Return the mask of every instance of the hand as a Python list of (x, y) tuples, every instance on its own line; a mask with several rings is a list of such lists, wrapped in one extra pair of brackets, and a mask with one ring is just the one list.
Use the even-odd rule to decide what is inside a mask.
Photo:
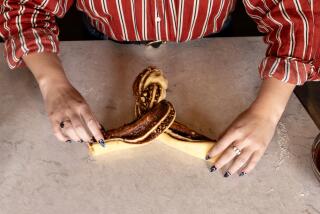
[[(229, 166), (225, 173), (224, 177), (228, 177), (240, 170), (240, 177), (252, 171), (263, 155), (274, 134), (278, 120), (270, 116), (270, 114), (263, 114), (251, 108), (249, 108), (244, 112), (235, 120), (218, 141), (216, 145), (208, 154), (209, 157), (213, 157), (221, 153), (219, 158), (211, 168), (212, 172), (227, 165)], [(237, 155), (233, 148), (237, 148), (241, 151), (241, 155)]]
[(101, 133), (102, 128), (100, 124), (96, 119), (90, 109), (90, 108), (84, 99), (76, 89), (68, 82), (63, 81), (59, 82), (55, 81), (53, 83), (47, 82), (41, 89), (43, 96), (47, 112), (51, 122), (55, 136), (61, 141), (66, 142), (71, 142), (71, 140), (77, 142), (90, 142), (93, 134), (95, 140), (96, 138), (103, 147), (104, 145), (103, 136)]
[(85, 100), (75, 88), (71, 85), (66, 76), (63, 68), (57, 54), (44, 52), (42, 53), (33, 53), (23, 56), (23, 59), (33, 74), (38, 83), (45, 102), (46, 109), (53, 127), (54, 134), (60, 141), (67, 142), (72, 142), (71, 140), (78, 142), (91, 142), (92, 136), (104, 147), (104, 140), (101, 130), (102, 128), (100, 124), (94, 116)]
[[(250, 107), (235, 120), (218, 141), (216, 145), (212, 150), (208, 152), (208, 158), (220, 155), (219, 159), (215, 163), (211, 168), (210, 171), (214, 171), (228, 164), (229, 166), (224, 176), (228, 177), (240, 170), (240, 177), (252, 171), (261, 158), (265, 151), (273, 136), (278, 122), (285, 109), (288, 101), (295, 87), (295, 85), (283, 82), (274, 78), (269, 78), (263, 80), (257, 97)], [(241, 152), (240, 156), (236, 154), (238, 148)]]

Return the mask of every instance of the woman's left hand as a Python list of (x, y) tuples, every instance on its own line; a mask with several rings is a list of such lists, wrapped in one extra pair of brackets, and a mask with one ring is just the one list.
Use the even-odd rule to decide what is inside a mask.
[(213, 157), (220, 154), (220, 157), (210, 169), (211, 172), (215, 171), (227, 165), (228, 167), (223, 177), (228, 177), (238, 171), (240, 172), (240, 177), (250, 172), (257, 164), (263, 155), (274, 134), (279, 118), (273, 118), (270, 114), (257, 111), (251, 108), (249, 108), (238, 116), (237, 118), (225, 132), (221, 138), (220, 138), (215, 146), (208, 154), (208, 158)]

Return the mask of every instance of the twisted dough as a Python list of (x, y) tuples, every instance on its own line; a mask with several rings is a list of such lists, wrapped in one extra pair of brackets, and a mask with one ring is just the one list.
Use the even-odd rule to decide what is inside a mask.
[[(133, 84), (133, 93), (135, 97), (135, 112), (136, 118), (134, 121), (119, 128), (106, 131), (103, 133), (105, 140), (106, 148), (102, 148), (100, 145), (93, 143), (89, 144), (90, 153), (95, 156), (111, 152), (112, 151), (135, 147), (149, 143), (153, 140), (156, 139), (168, 145), (198, 158), (205, 159), (207, 153), (216, 142), (205, 136), (200, 134), (175, 120), (176, 114), (174, 107), (169, 101), (165, 100), (166, 96), (166, 90), (168, 86), (168, 82), (161, 70), (154, 67), (149, 67), (139, 74)], [(212, 158), (211, 161), (215, 161), (216, 158)]]

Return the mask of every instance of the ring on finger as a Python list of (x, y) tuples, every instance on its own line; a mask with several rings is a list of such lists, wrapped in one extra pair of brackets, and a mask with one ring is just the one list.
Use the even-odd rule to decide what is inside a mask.
[(59, 128), (64, 128), (65, 127), (65, 123), (71, 123), (71, 121), (69, 120), (64, 120), (66, 121), (61, 121), (59, 125), (61, 127)]
[(232, 148), (236, 155), (237, 156), (239, 156), (241, 154), (241, 150), (237, 147), (233, 145)]

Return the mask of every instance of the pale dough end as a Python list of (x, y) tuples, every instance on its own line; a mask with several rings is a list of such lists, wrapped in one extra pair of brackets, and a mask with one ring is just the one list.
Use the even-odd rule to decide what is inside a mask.
[(118, 140), (113, 140), (115, 141), (105, 141), (105, 147), (103, 147), (99, 144), (93, 144), (88, 146), (89, 148), (90, 154), (93, 156), (98, 156), (113, 152), (114, 151), (124, 150), (127, 149), (139, 147), (149, 143), (138, 144), (134, 144), (126, 143), (122, 141)]
[[(191, 142), (177, 140), (171, 137), (167, 134), (163, 133), (156, 139), (167, 145), (183, 152), (195, 157), (205, 160), (205, 158), (210, 149), (214, 147), (215, 143), (216, 142), (211, 141), (207, 141)], [(214, 162), (215, 162), (218, 157), (217, 155), (216, 157), (214, 157), (207, 161)]]

